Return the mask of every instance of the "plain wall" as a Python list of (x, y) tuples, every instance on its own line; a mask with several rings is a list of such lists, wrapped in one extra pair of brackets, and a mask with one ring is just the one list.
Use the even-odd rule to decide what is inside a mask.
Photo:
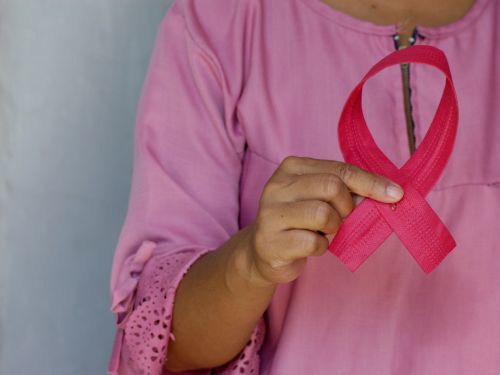
[(105, 374), (114, 333), (114, 318), (109, 309), (109, 280), (112, 256), (126, 211), (132, 168), (133, 130), (137, 104), (158, 26), (171, 2), (163, 0), (0, 0), (0, 375), (38, 375)]

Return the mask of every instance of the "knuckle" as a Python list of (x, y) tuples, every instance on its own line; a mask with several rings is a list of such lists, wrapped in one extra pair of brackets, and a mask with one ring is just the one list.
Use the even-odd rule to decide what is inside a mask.
[(277, 245), (277, 240), (272, 234), (268, 233), (260, 232), (262, 233), (256, 233), (253, 238), (253, 249), (254, 253), (258, 258), (261, 262), (267, 263), (271, 261), (274, 256), (274, 252), (270, 251)]
[(351, 180), (352, 181), (356, 176), (357, 172), (357, 168), (350, 164), (345, 163), (341, 164), (338, 170), (338, 175), (343, 181), (347, 181)]
[(280, 271), (286, 263), (286, 262), (278, 258), (274, 258), (268, 261), (268, 265), (271, 270), (275, 272)]
[(311, 232), (307, 232), (302, 234), (301, 235), (301, 239), (300, 239), (302, 251), (306, 254), (311, 254), (315, 253), (319, 246), (319, 240), (318, 238), (319, 236)]
[(315, 251), (310, 255), (317, 256), (322, 255), (328, 248), (329, 244), (329, 240), (324, 236), (317, 236), (318, 238), (318, 246), (317, 244)]
[(368, 188), (368, 193), (370, 197), (373, 197), (378, 189), (379, 184), (379, 180), (376, 176), (372, 175), (373, 176), (370, 176), (368, 180), (369, 180), (367, 188)]
[(301, 165), (306, 162), (306, 158), (305, 158), (298, 156), (293, 155), (289, 155), (283, 159), (278, 169), (282, 170), (286, 172), (297, 173), (298, 170), (300, 175)]
[(275, 186), (279, 187), (280, 189), (285, 190), (291, 187), (292, 186), (299, 180), (300, 176), (300, 175), (293, 174), (288, 174), (279, 181)]
[(322, 185), (324, 189), (325, 195), (333, 197), (338, 196), (342, 188), (342, 183), (341, 179), (337, 176), (332, 174), (328, 174), (323, 177), (323, 181)]
[(282, 160), (281, 165), (283, 168), (288, 170), (293, 168), (297, 166), (299, 162), (300, 158), (296, 156), (292, 155), (288, 155)]
[(311, 219), (314, 224), (318, 229), (323, 228), (329, 223), (331, 215), (331, 210), (329, 205), (325, 202), (316, 202), (312, 205), (311, 212)]
[(260, 204), (271, 204), (279, 199), (282, 194), (282, 190), (294, 181), (292, 176), (279, 177), (277, 176), (268, 180), (263, 187), (260, 198)]
[(261, 196), (263, 200), (264, 200), (268, 199), (277, 188), (278, 188), (279, 184), (275, 179), (271, 179), (267, 181), (267, 182), (263, 187)]

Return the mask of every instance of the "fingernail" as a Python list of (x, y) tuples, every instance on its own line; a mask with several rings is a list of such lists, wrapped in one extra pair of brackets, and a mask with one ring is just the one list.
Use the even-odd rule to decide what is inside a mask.
[(392, 184), (393, 185), (389, 185), (386, 189), (386, 195), (394, 199), (400, 199), (403, 195), (404, 194), (403, 190), (400, 186)]

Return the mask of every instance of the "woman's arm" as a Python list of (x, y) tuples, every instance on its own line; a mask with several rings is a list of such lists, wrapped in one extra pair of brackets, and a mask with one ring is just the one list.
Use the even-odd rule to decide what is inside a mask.
[(354, 203), (350, 192), (384, 202), (396, 202), (402, 197), (403, 191), (386, 179), (341, 162), (298, 157), (287, 157), (267, 183), (262, 194), (256, 221), (240, 231), (218, 249), (199, 258), (180, 282), (174, 307), (173, 326), (175, 341), (171, 342), (166, 368), (171, 371), (182, 371), (220, 366), (228, 362), (241, 351), (266, 308), (278, 283), (292, 281), (300, 275), (308, 256), (322, 256), (327, 249), (330, 241), (345, 217), (354, 209)]
[(245, 269), (249, 263), (246, 258), (250, 253), (248, 247), (253, 228), (248, 225), (216, 250), (201, 256), (191, 267), (182, 280), (176, 292), (172, 328), (175, 340), (169, 343), (169, 353), (165, 367), (173, 372), (202, 368), (211, 368), (220, 366), (228, 362), (242, 350), (259, 320), (268, 306), (275, 288), (273, 284), (256, 285), (249, 277), (249, 272)]

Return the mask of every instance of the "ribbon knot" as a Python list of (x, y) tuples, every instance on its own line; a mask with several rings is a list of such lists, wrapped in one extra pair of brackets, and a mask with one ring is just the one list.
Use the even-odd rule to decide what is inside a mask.
[[(404, 196), (397, 204), (383, 203), (366, 197), (347, 217), (329, 246), (329, 250), (339, 258), (351, 271), (355, 271), (387, 238), (393, 232), (395, 233), (425, 273), (430, 273), (456, 245), (455, 240), (425, 199), (427, 195), (442, 173), (452, 152), (458, 125), (458, 104), (449, 66), (446, 57), (442, 51), (434, 47), (418, 45), (396, 51), (387, 56), (374, 65), (353, 90), (345, 103), (338, 125), (338, 137), (341, 150), (346, 162), (391, 179), (401, 185), (405, 192)], [(377, 146), (366, 124), (362, 109), (362, 90), (366, 81), (387, 67), (411, 62), (431, 65), (445, 74), (446, 82), (438, 108), (424, 138), (412, 156), (398, 169)]]

